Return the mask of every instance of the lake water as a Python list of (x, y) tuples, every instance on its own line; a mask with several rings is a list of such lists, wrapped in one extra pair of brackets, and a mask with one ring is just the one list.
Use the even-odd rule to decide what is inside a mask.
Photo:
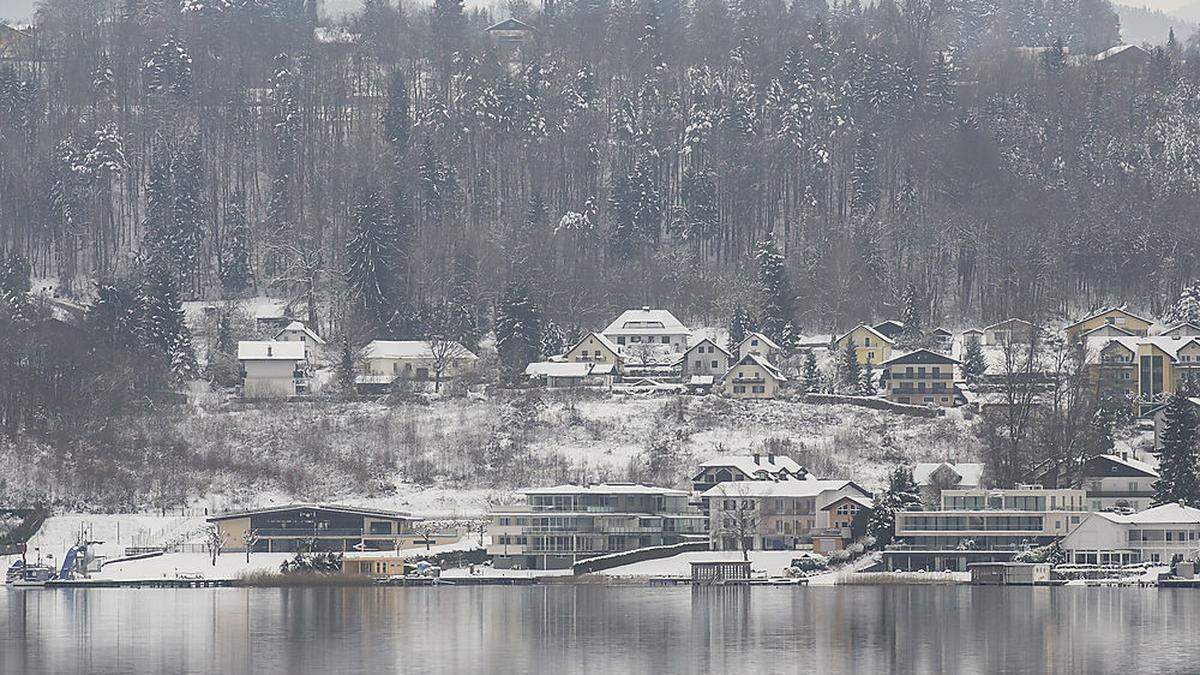
[(0, 590), (0, 673), (648, 673), (759, 673), (1186, 672), (1200, 672), (1200, 592), (1192, 590), (879, 586), (868, 587), (715, 589), (572, 586), (424, 588)]

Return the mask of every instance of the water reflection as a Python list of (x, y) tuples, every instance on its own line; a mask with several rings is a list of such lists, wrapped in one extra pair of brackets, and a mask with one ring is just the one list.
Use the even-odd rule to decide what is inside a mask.
[(0, 673), (241, 672), (427, 673), (840, 672), (1195, 672), (1200, 662), (1200, 595), (1187, 589), (1010, 589), (990, 587), (687, 588), (554, 586), (521, 588), (388, 589), (380, 588), (0, 591)]

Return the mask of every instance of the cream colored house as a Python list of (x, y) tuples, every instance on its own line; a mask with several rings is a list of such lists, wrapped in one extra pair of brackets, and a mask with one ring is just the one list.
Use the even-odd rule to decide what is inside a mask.
[(720, 385), (721, 391), (725, 396), (738, 399), (775, 399), (786, 385), (787, 379), (775, 366), (755, 354), (747, 354), (736, 363), (725, 375)]
[(310, 362), (318, 360), (327, 342), (300, 321), (293, 321), (284, 328), (277, 332), (274, 339), (278, 341), (301, 342), (305, 344), (306, 356)]
[(725, 374), (733, 364), (733, 355), (710, 339), (705, 338), (688, 348), (681, 361), (681, 373), (685, 381), (692, 377), (713, 377), (715, 381)]
[(238, 346), (238, 359), (242, 367), (243, 374), (242, 395), (246, 398), (284, 398), (308, 393), (306, 349), (304, 342), (248, 341), (239, 341)]
[(758, 332), (750, 332), (737, 347), (737, 354), (740, 359), (748, 354), (756, 354), (772, 364), (778, 362), (783, 358), (782, 348), (768, 337)]
[(876, 329), (861, 323), (860, 325), (836, 339), (836, 347), (843, 352), (849, 344), (853, 344), (856, 356), (859, 364), (878, 364), (891, 358), (894, 341)]
[(686, 351), (691, 331), (678, 320), (670, 311), (651, 308), (647, 306), (637, 310), (626, 310), (602, 331), (603, 335), (621, 348), (627, 348), (635, 345), (646, 346), (654, 346), (665, 351), (680, 354)]
[(623, 360), (621, 348), (602, 334), (593, 332), (586, 335), (563, 354), (562, 360), (568, 362), (581, 362), (610, 364), (614, 367), (616, 374), (620, 373)]
[(473, 374), (477, 368), (479, 358), (457, 342), (401, 341), (375, 340), (365, 346), (359, 354), (358, 360), (363, 374), (375, 378), (386, 378), (423, 381), (431, 381), (438, 377), (438, 366), (443, 365), (440, 380), (450, 380)]
[(1073, 341), (1083, 334), (1101, 326), (1108, 325), (1115, 326), (1133, 335), (1142, 336), (1147, 335), (1153, 322), (1121, 308), (1100, 310), (1063, 328), (1067, 338)]
[(990, 346), (1000, 346), (1010, 344), (1030, 344), (1037, 333), (1037, 328), (1031, 322), (1018, 318), (1010, 318), (984, 327), (984, 344)]
[(850, 480), (762, 480), (721, 482), (700, 495), (709, 513), (710, 544), (714, 550), (739, 550), (743, 547), (753, 550), (790, 550), (808, 542), (814, 533), (831, 528), (831, 512), (825, 508), (847, 496), (870, 499), (871, 495)]

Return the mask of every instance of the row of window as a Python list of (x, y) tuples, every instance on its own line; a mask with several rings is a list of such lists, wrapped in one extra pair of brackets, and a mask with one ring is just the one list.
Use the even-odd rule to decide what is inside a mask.
[[(761, 385), (755, 385), (750, 388), (752, 393), (759, 394), (765, 393), (765, 386)], [(743, 394), (747, 393), (747, 387), (743, 385), (735, 385), (733, 389), (735, 394)]]

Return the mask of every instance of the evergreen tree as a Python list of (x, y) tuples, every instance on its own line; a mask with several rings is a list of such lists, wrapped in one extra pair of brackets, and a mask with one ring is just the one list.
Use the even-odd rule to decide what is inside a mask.
[(141, 344), (153, 354), (163, 358), (166, 366), (172, 374), (181, 379), (190, 379), (196, 376), (197, 364), (190, 331), (185, 322), (182, 304), (175, 286), (174, 273), (159, 266), (153, 265), (145, 271), (138, 302)]
[(867, 526), (867, 533), (875, 539), (875, 545), (880, 548), (893, 541), (895, 530), (895, 513), (919, 508), (921, 504), (919, 489), (913, 478), (912, 469), (899, 465), (889, 475), (888, 487), (875, 497), (873, 512)]
[(569, 347), (565, 333), (559, 325), (551, 320), (547, 320), (542, 331), (540, 354), (543, 359), (545, 359), (563, 354)]
[(912, 282), (907, 282), (902, 299), (902, 309), (900, 321), (905, 324), (897, 341), (898, 346), (904, 349), (914, 349), (925, 347), (928, 342), (928, 336), (925, 332), (919, 305), (920, 301), (915, 286)]
[(96, 299), (88, 309), (85, 322), (90, 334), (94, 334), (101, 343), (114, 348), (127, 351), (139, 351), (142, 346), (140, 323), (139, 293), (137, 287), (127, 279), (111, 279), (98, 282)]
[(542, 317), (540, 308), (534, 300), (528, 283), (518, 274), (508, 282), (497, 304), (495, 329), (497, 349), (505, 375), (511, 382), (522, 376), (527, 365), (539, 358), (542, 348)]
[(1191, 322), (1200, 323), (1200, 282), (1195, 282), (1183, 288), (1176, 302), (1169, 312), (1167, 317), (1173, 322)]
[(232, 332), (231, 319), (229, 311), (223, 311), (219, 317), (215, 348), (217, 352), (231, 357), (236, 355), (237, 345)]
[(29, 295), (31, 288), (31, 267), (27, 259), (15, 252), (5, 256), (0, 256), (0, 307), (10, 316), (15, 319), (32, 320)]
[(758, 266), (758, 281), (763, 299), (761, 319), (761, 332), (781, 346), (785, 354), (790, 354), (795, 346), (796, 336), (793, 322), (795, 317), (795, 302), (783, 256), (772, 238), (769, 236), (760, 242), (755, 256)]
[(874, 381), (874, 373), (871, 364), (864, 364), (860, 369), (859, 390), (859, 394), (863, 396), (874, 396), (878, 393)]
[(861, 374), (855, 346), (853, 340), (849, 340), (839, 357), (839, 384), (842, 391), (853, 393), (860, 389)]
[(976, 384), (981, 381), (986, 369), (985, 355), (978, 339), (969, 341), (965, 348), (962, 363), (962, 367), (964, 375), (968, 383), (972, 384)]
[(729, 329), (729, 336), (727, 347), (730, 353), (736, 356), (738, 347), (748, 334), (756, 330), (756, 326), (754, 321), (744, 307), (738, 306), (735, 310), (730, 322)]
[(224, 224), (226, 233), (224, 254), (220, 271), (220, 279), (223, 289), (230, 294), (238, 294), (249, 288), (252, 280), (252, 273), (249, 248), (250, 230), (246, 219), (244, 207), (244, 196), (238, 191), (226, 203), (224, 213)]
[(1197, 437), (1197, 419), (1193, 404), (1187, 399), (1186, 395), (1174, 394), (1168, 400), (1164, 415), (1164, 426), (1162, 436), (1162, 449), (1159, 456), (1159, 479), (1154, 483), (1155, 495), (1153, 501), (1155, 505), (1182, 502), (1193, 507), (1200, 507), (1200, 480), (1198, 476)]
[(464, 347), (473, 352), (477, 350), (479, 342), (482, 336), (475, 310), (476, 304), (476, 282), (470, 258), (465, 253), (455, 257), (452, 282), (447, 307), (450, 335)]
[(344, 391), (351, 392), (355, 391), (355, 376), (353, 353), (348, 335), (341, 340), (340, 353), (337, 372), (339, 381)]
[(346, 278), (350, 289), (353, 307), (362, 314), (365, 321), (377, 332), (388, 332), (396, 312), (392, 291), (397, 286), (396, 271), (398, 254), (396, 233), (378, 189), (369, 189), (352, 210), (350, 235), (346, 245)]
[(804, 355), (804, 359), (802, 381), (803, 390), (807, 393), (813, 393), (819, 391), (820, 387), (820, 376), (815, 355), (811, 349), (806, 349)]
[(864, 209), (873, 208), (878, 204), (880, 193), (877, 175), (877, 151), (875, 134), (868, 130), (864, 130), (859, 136), (855, 150), (852, 179), (853, 191), (851, 198), (851, 205), (857, 209)]

